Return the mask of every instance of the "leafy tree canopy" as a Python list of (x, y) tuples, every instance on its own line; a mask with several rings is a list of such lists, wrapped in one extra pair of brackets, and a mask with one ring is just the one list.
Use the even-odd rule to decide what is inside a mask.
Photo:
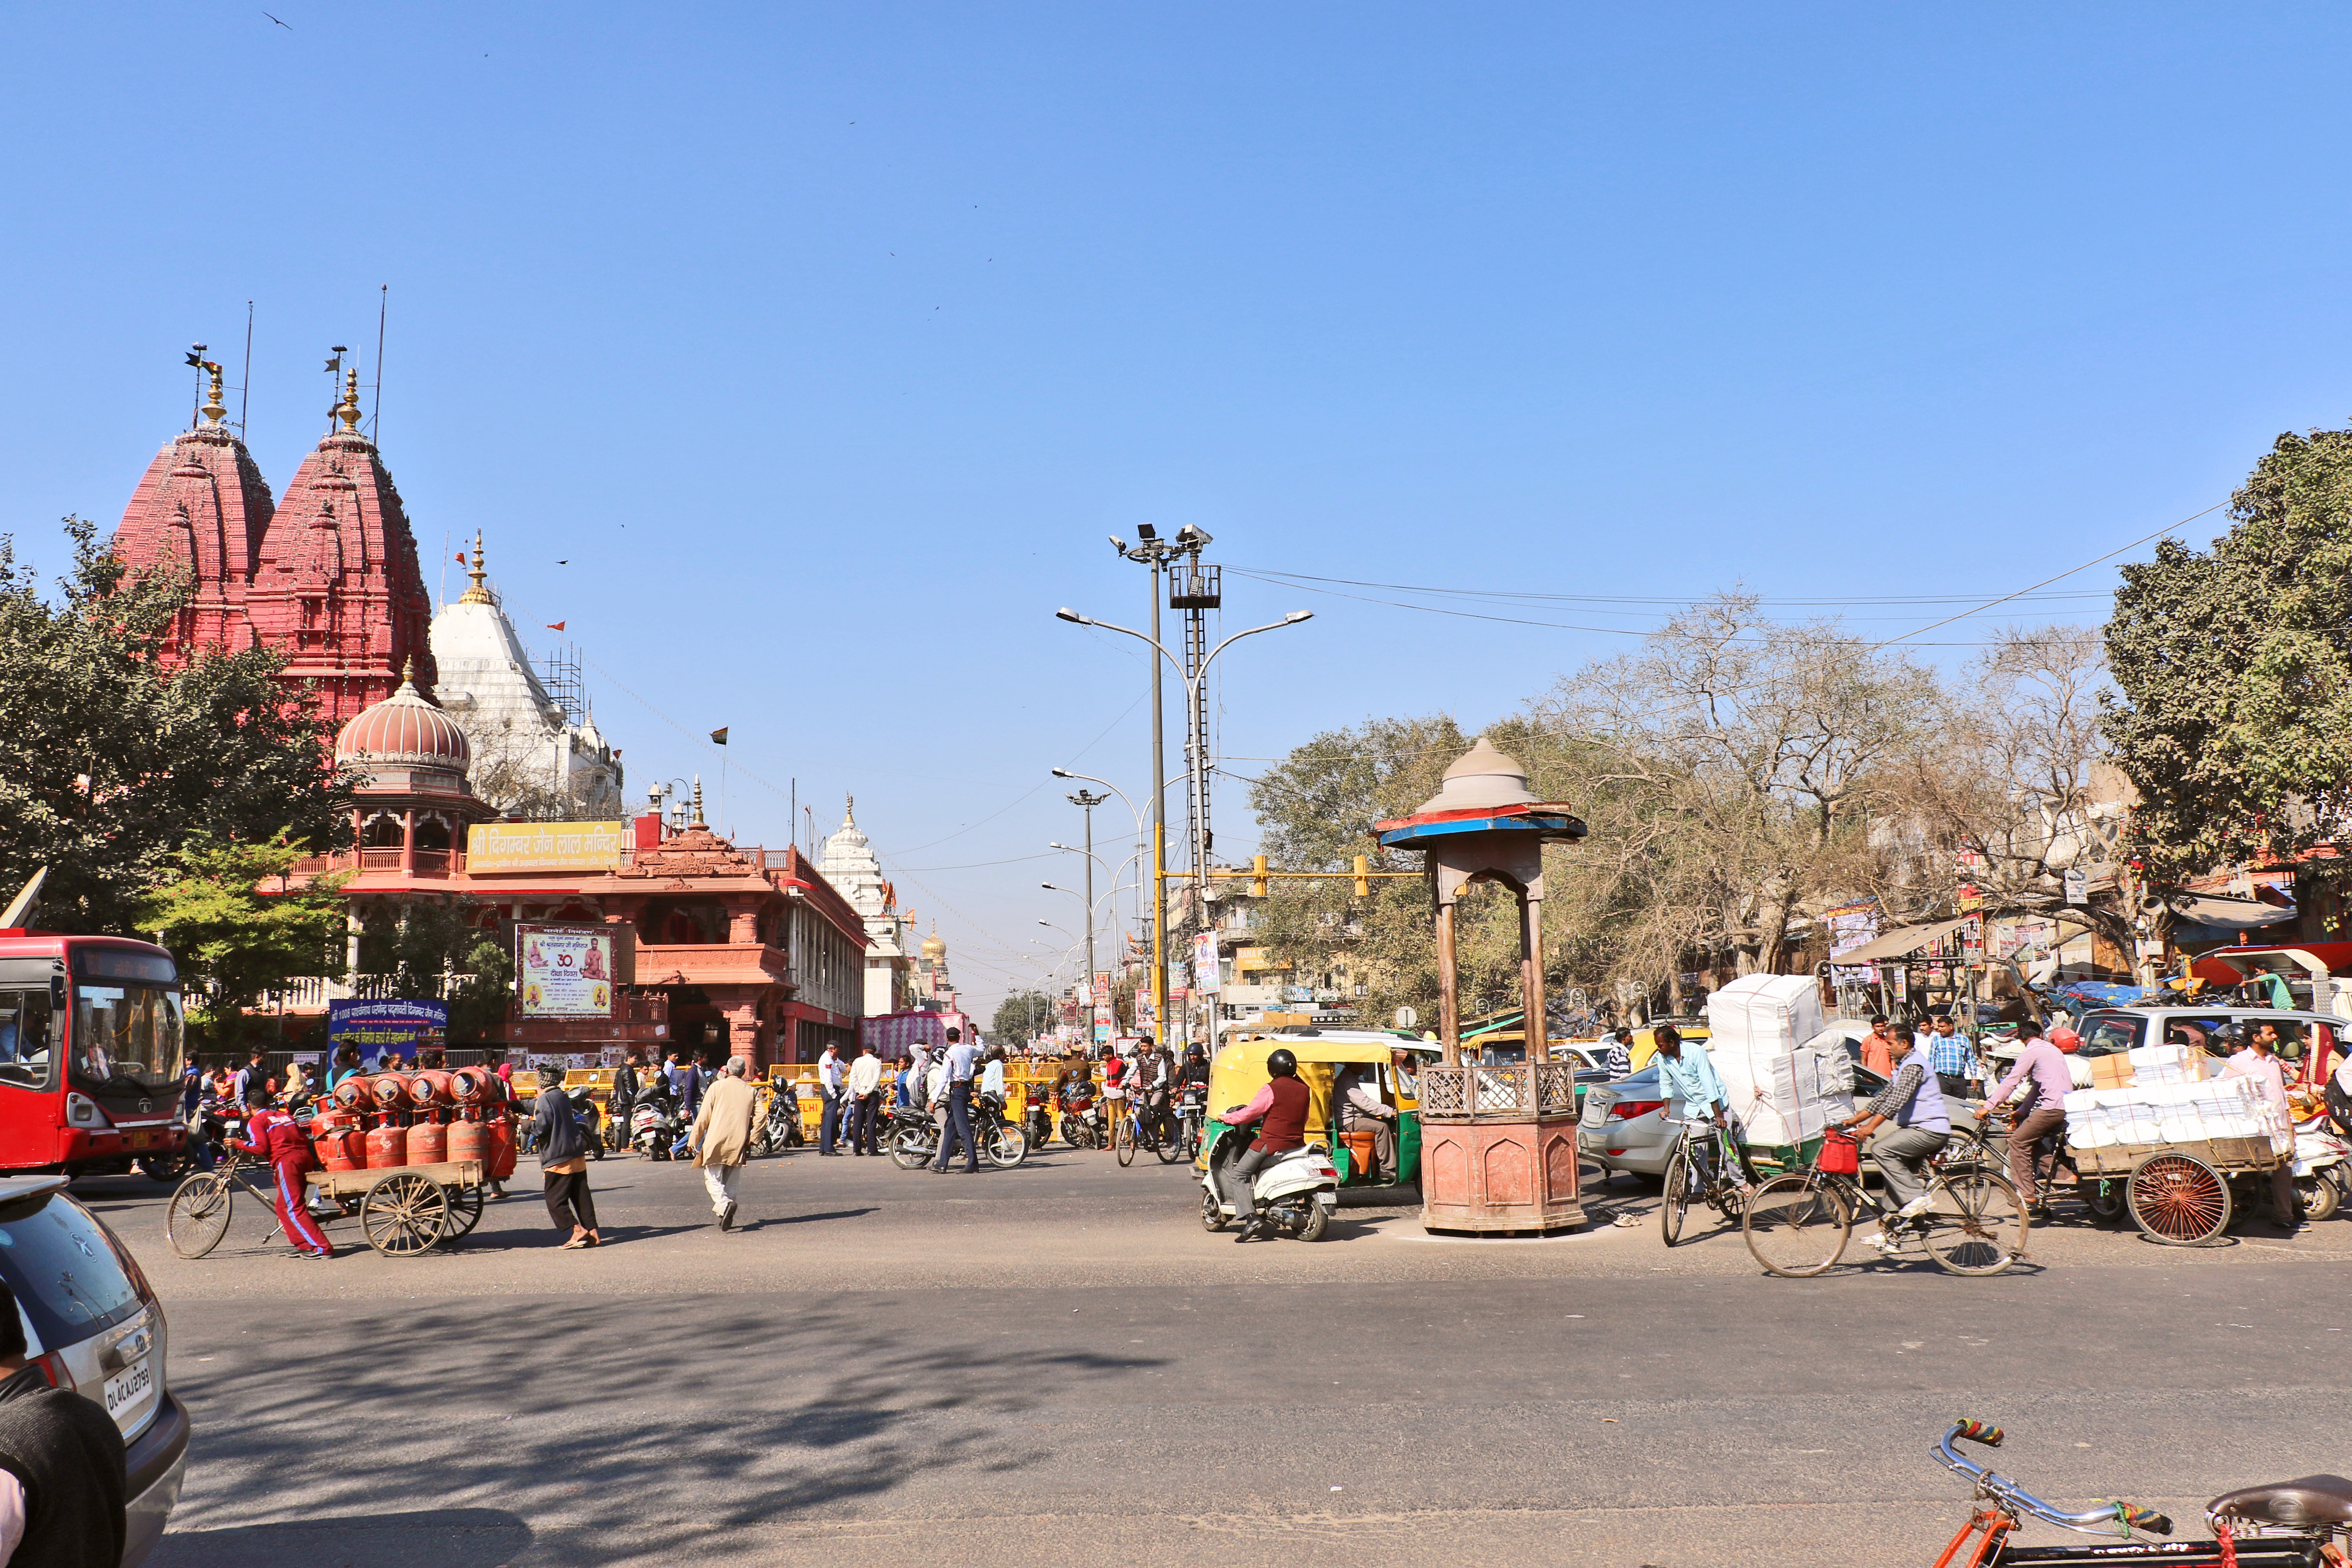
[(0, 885), (11, 890), (47, 864), (41, 923), (59, 931), (135, 934), (140, 903), (173, 869), (184, 845), (289, 842), (320, 854), (347, 836), (348, 784), (333, 773), (328, 729), (293, 702), (275, 678), (282, 663), (274, 650), (206, 651), (176, 670), (159, 662), (166, 634), (191, 591), (186, 575), (157, 571), (133, 576), (97, 542), (93, 524), (68, 518), (75, 563), (53, 601), (16, 557), (12, 537), (0, 534)]
[(282, 834), (263, 843), (224, 843), (203, 837), (178, 850), (161, 884), (140, 902), (135, 917), (140, 931), (154, 933), (173, 953), (188, 987), (191, 1020), (217, 1049), (236, 1046), (244, 1010), (295, 977), (342, 973), (346, 916), (339, 889), (348, 876), (312, 879), (286, 876), (305, 849)]
[(2352, 429), (2282, 435), (2232, 499), (2233, 527), (2203, 553), (2166, 540), (2152, 563), (2126, 566), (2105, 645), (2117, 695), (2106, 713), (2105, 732), (2140, 798), (2132, 818), (2132, 846), (2159, 882), (2267, 854), (2291, 854), (2352, 829)]
[(506, 1021), (513, 975), (510, 927), (479, 925), (480, 905), (474, 900), (457, 897), (409, 902), (373, 911), (362, 929), (358, 969), (362, 974), (386, 982), (389, 994), (408, 998), (446, 1000), (450, 1010), (448, 1042), (457, 1046), (478, 1044)]
[(1057, 1001), (1045, 993), (1034, 989), (1013, 992), (1001, 1002), (993, 1014), (987, 1036), (992, 1042), (1008, 1046), (1027, 1040), (1034, 1035), (1050, 1028), (1056, 1018)]

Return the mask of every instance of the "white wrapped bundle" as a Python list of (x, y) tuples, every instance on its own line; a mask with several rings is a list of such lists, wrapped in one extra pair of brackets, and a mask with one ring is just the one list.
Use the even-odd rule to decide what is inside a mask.
[(1851, 1091), (1851, 1064), (1836, 1036), (1824, 1038), (1817, 983), (1810, 976), (1741, 975), (1708, 997), (1707, 1014), (1710, 1037), (1705, 1045), (1751, 1143), (1795, 1145), (1819, 1134), (1830, 1120), (1847, 1115)]

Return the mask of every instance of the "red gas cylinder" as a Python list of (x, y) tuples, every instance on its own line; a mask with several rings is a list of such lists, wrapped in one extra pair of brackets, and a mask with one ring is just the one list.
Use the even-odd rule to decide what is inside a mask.
[(489, 1085), (497, 1084), (496, 1076), (489, 1069), (478, 1067), (460, 1068), (449, 1074), (451, 1097), (460, 1105), (479, 1105), (490, 1097)]
[(443, 1069), (429, 1068), (419, 1070), (411, 1077), (409, 1085), (410, 1103), (420, 1110), (446, 1106), (453, 1102), (452, 1074)]
[(366, 1134), (355, 1125), (342, 1125), (329, 1130), (314, 1139), (314, 1147), (322, 1167), (330, 1171), (348, 1171), (362, 1168), (365, 1158)]
[(407, 1163), (415, 1165), (441, 1163), (447, 1159), (448, 1128), (446, 1124), (429, 1121), (419, 1121), (407, 1129)]
[(486, 1123), (490, 1145), (491, 1180), (502, 1182), (512, 1176), (516, 1166), (516, 1146), (515, 1129), (510, 1119), (502, 1115)]
[(331, 1092), (331, 1098), (337, 1105), (352, 1111), (373, 1110), (374, 1102), (370, 1082), (363, 1075), (354, 1074), (339, 1082)]
[(409, 1104), (408, 1079), (406, 1075), (394, 1071), (377, 1074), (369, 1083), (377, 1107), (387, 1110), (396, 1108), (404, 1108)]
[(407, 1163), (406, 1142), (410, 1129), (395, 1125), (383, 1125), (369, 1131), (365, 1136), (365, 1167), (371, 1169), (398, 1167)]
[(490, 1142), (488, 1126), (478, 1120), (465, 1119), (450, 1123), (446, 1129), (447, 1142), (446, 1158), (451, 1162), (483, 1161), (488, 1159)]

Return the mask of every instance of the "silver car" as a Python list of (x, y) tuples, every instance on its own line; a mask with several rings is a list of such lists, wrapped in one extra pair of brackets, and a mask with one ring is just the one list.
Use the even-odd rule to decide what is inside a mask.
[[(1668, 1119), (1657, 1068), (1653, 1063), (1622, 1079), (1591, 1088), (1585, 1094), (1578, 1135), (1580, 1154), (1608, 1171), (1662, 1176), (1683, 1128)], [(1853, 1096), (1857, 1108), (1874, 1098), (1886, 1088), (1886, 1079), (1856, 1063), (1853, 1068)]]
[(154, 1549), (181, 1489), (191, 1428), (187, 1413), (170, 1393), (165, 1373), (168, 1330), (161, 1305), (136, 1261), (107, 1226), (66, 1192), (66, 1175), (0, 1175), (0, 1274), (16, 1296), (26, 1333), (27, 1363), (56, 1386), (72, 1388), (109, 1411), (126, 1442), (128, 1526), (122, 1568), (134, 1568)]

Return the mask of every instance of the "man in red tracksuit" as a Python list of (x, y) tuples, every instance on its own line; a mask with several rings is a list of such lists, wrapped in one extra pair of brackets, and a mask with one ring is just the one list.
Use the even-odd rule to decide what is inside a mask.
[(247, 1125), (247, 1141), (235, 1145), (240, 1152), (263, 1157), (274, 1168), (276, 1211), (284, 1232), (300, 1257), (331, 1258), (333, 1250), (308, 1210), (304, 1175), (317, 1164), (311, 1145), (292, 1119), (275, 1108), (275, 1097), (263, 1087), (248, 1090), (247, 1104), (253, 1110)]

